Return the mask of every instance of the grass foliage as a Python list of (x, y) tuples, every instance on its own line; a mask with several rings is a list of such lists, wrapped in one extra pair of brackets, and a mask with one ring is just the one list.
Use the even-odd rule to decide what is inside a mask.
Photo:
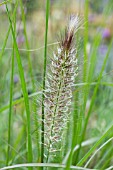
[[(91, 169), (108, 170), (112, 169), (113, 159), (112, 149), (113, 139), (113, 123), (112, 119), (113, 107), (113, 87), (112, 64), (113, 40), (112, 36), (104, 42), (101, 33), (93, 28), (88, 20), (90, 13), (90, 4), (89, 0), (84, 1), (84, 15), (82, 16), (80, 11), (81, 1), (79, 2), (80, 24), (78, 29), (74, 33), (72, 25), (65, 30), (64, 21), (62, 25), (62, 19), (60, 17), (61, 23), (58, 23), (57, 27), (59, 31), (66, 30), (59, 39), (58, 43), (52, 43), (50, 46), (52, 54), (49, 49), (49, 39), (52, 35), (52, 29), (55, 30), (51, 23), (53, 22), (51, 13), (54, 11), (54, 6), (51, 0), (47, 0), (41, 4), (45, 7), (45, 14), (43, 22), (45, 23), (45, 30), (41, 29), (44, 33), (43, 42), (44, 46), (34, 50), (32, 46), (34, 35), (29, 36), (29, 21), (31, 18), (25, 14), (25, 2), (21, 0), (15, 0), (15, 2), (9, 0), (9, 1), (0, 2), (0, 9), (3, 5), (6, 9), (6, 12), (3, 17), (7, 18), (7, 31), (3, 36), (2, 43), (0, 42), (0, 72), (1, 79), (0, 86), (0, 97), (1, 95), (0, 104), (0, 170), (13, 169), (27, 169), (31, 170), (36, 169), (50, 170), (57, 169), (63, 169), (67, 170), (74, 169), (84, 170)], [(21, 15), (21, 19), (20, 25), (23, 25), (24, 44), (20, 48), (17, 40), (19, 34), (17, 21)], [(74, 83), (71, 82), (73, 78), (72, 73), (75, 74), (76, 70), (73, 71), (73, 66), (75, 59), (71, 60), (74, 55), (78, 61), (78, 69)], [(99, 48), (100, 48), (102, 44), (107, 44), (106, 52), (102, 53), (102, 56), (100, 60)], [(103, 11), (102, 15), (107, 19), (107, 10), (109, 9), (108, 14), (110, 13), (110, 1)], [(56, 30), (53, 33), (55, 37), (59, 32)], [(70, 1), (62, 1), (67, 5), (69, 5)], [(59, 1), (55, 3), (56, 7), (60, 6)], [(36, 44), (40, 43), (41, 34)], [(49, 74), (51, 69), (53, 78)], [(41, 6), (37, 3), (39, 6), (36, 8), (39, 10)], [(75, 48), (77, 53), (71, 51)], [(30, 23), (30, 27), (36, 27)], [(28, 12), (30, 16), (30, 8)], [(47, 143), (49, 143), (48, 149), (47, 147)], [(101, 65), (98, 66), (101, 60)], [(91, 34), (94, 32), (95, 36)], [(48, 85), (45, 83), (51, 83)]]

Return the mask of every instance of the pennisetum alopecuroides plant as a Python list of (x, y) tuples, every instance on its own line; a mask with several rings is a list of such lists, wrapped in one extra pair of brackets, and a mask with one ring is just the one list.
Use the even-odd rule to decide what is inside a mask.
[(79, 20), (78, 16), (71, 15), (69, 19), (68, 25), (65, 30), (65, 34), (63, 38), (62, 38), (56, 51), (53, 55), (54, 56), (51, 62), (50, 71), (51, 69), (50, 74), (47, 74), (46, 85), (45, 97), (44, 106), (45, 111), (44, 124), (44, 140), (45, 162), (49, 162), (57, 160), (58, 162), (58, 158), (62, 159), (64, 146), (65, 146), (65, 142), (64, 142), (66, 135), (66, 131), (67, 123), (69, 119), (70, 112), (70, 108), (72, 101), (72, 87), (74, 84), (75, 79), (77, 75), (78, 65), (77, 66), (76, 49), (74, 44), (75, 42), (74, 35), (77, 31), (79, 26)]

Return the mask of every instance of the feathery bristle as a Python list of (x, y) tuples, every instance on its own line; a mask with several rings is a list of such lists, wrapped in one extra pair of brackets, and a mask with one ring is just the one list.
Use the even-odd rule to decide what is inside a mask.
[(77, 16), (73, 15), (71, 15), (69, 20), (68, 29), (68, 33), (72, 33), (73, 32), (74, 33), (76, 29), (77, 29), (79, 24), (79, 19), (77, 14)]
[(71, 15), (69, 20), (67, 29), (66, 30), (64, 40), (62, 41), (62, 45), (65, 50), (67, 51), (71, 49), (73, 43), (74, 35), (75, 32), (78, 28), (79, 24), (79, 20), (78, 16)]

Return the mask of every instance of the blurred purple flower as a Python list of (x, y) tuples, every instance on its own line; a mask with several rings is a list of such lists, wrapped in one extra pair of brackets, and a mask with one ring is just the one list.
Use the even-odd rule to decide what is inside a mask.
[(104, 55), (106, 54), (108, 48), (107, 45), (103, 44), (99, 46), (99, 54)]
[(18, 35), (17, 38), (17, 43), (19, 47), (24, 43), (25, 39), (23, 35)]
[(88, 19), (89, 22), (94, 22), (95, 17), (94, 14), (89, 14)]
[(15, 84), (18, 83), (19, 79), (18, 75), (16, 75), (18, 74), (14, 75), (14, 82)]
[(107, 28), (105, 28), (102, 33), (102, 38), (107, 39), (105, 38), (110, 38), (111, 36), (110, 30)]

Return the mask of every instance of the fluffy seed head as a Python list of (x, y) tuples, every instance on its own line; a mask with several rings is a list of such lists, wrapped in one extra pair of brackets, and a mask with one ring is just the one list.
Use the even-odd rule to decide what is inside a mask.
[(70, 108), (72, 100), (72, 87), (74, 83), (77, 72), (78, 67), (77, 66), (76, 49), (73, 43), (74, 37), (74, 33), (75, 33), (78, 26), (79, 21), (78, 16), (71, 16), (69, 20), (69, 22), (65, 32), (65, 35), (58, 48), (57, 49), (56, 53), (54, 53), (54, 56), (52, 60), (50, 68), (51, 68), (51, 71), (47, 78), (46, 85), (47, 92), (45, 94), (45, 100), (44, 104), (45, 108), (45, 121), (44, 119), (45, 127), (45, 150), (47, 158), (46, 160), (47, 162), (53, 158), (54, 153), (62, 152), (61, 151), (64, 146), (63, 141), (63, 140), (65, 136), (65, 133), (70, 113)]

